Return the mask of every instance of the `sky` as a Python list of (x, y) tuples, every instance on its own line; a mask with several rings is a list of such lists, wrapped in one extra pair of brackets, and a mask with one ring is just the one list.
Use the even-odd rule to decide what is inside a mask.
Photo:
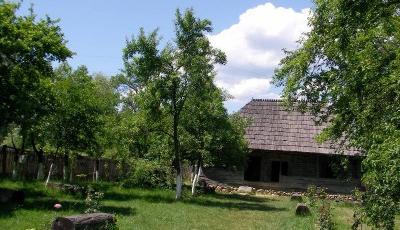
[(224, 103), (229, 112), (234, 112), (238, 110), (253, 98), (279, 98), (281, 90), (270, 83), (273, 73), (283, 55), (282, 49), (295, 49), (297, 41), (304, 32), (308, 31), (307, 18), (313, 5), (310, 0), (253, 1), (247, 0), (168, 0), (125, 1), (119, 0), (110, 1), (100, 0), (24, 0), (20, 12), (25, 14), (32, 2), (36, 14), (40, 17), (47, 15), (54, 19), (60, 19), (59, 24), (68, 42), (67, 46), (76, 53), (73, 58), (67, 61), (73, 66), (86, 65), (91, 73), (102, 73), (110, 76), (119, 73), (122, 68), (122, 50), (126, 44), (126, 40), (137, 34), (141, 26), (148, 32), (158, 28), (164, 44), (173, 40), (174, 32), (174, 15), (177, 8), (183, 10), (190, 7), (194, 9), (197, 17), (211, 19), (214, 31), (208, 35), (212, 45), (226, 53), (228, 62), (225, 66), (217, 66), (216, 84), (230, 93), (234, 98)]

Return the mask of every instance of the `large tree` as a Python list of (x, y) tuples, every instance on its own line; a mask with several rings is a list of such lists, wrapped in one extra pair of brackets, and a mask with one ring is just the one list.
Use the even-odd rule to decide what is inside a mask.
[(2, 117), (0, 121), (0, 136), (2, 131), (4, 132), (10, 123), (14, 123), (21, 126), (25, 139), (27, 131), (35, 122), (39, 118), (51, 109), (51, 80), (54, 76), (52, 66), (52, 62), (57, 61), (63, 61), (67, 58), (72, 56), (72, 52), (66, 47), (66, 42), (60, 28), (55, 21), (48, 18), (37, 20), (33, 12), (27, 16), (18, 16), (17, 12), (19, 5), (17, 4), (0, 1), (0, 96), (1, 100), (0, 107), (0, 113)]
[(79, 153), (84, 153), (97, 158), (103, 153), (109, 144), (107, 139), (108, 129), (112, 124), (113, 115), (115, 111), (117, 99), (109, 82), (106, 78), (99, 76), (94, 79), (88, 72), (86, 67), (82, 66), (74, 70), (67, 64), (63, 64), (55, 70), (56, 78), (53, 89), (56, 100), (56, 106), (52, 113), (46, 117), (45, 123), (47, 134), (47, 138), (51, 146), (58, 151), (62, 151), (64, 155), (64, 180), (69, 180), (68, 176), (70, 167), (69, 162), (72, 155)]
[[(14, 159), (14, 164), (13, 177), (17, 176), (18, 155), (20, 150), (23, 152), (29, 142), (33, 147), (40, 161), (42, 158), (42, 151), (36, 149), (35, 142), (37, 138), (38, 122), (51, 111), (54, 100), (51, 89), (54, 76), (53, 72), (52, 63), (56, 61), (63, 61), (72, 56), (72, 52), (66, 47), (66, 42), (60, 28), (55, 20), (48, 18), (38, 20), (34, 14), (32, 8), (30, 14), (26, 16), (20, 16), (16, 13), (19, 8), (19, 4), (9, 3), (4, 1), (0, 1), (0, 112), (1, 116), (0, 123), (0, 140), (1, 142), (6, 133), (12, 131), (12, 127), (17, 127), (22, 138), (21, 144), (17, 150)], [(37, 177), (41, 178), (40, 169)]]
[(135, 102), (152, 124), (149, 124), (153, 130), (164, 133), (169, 139), (172, 145), (172, 165), (176, 172), (176, 198), (180, 199), (182, 184), (182, 153), (181, 149), (182, 117), (186, 110), (189, 100), (196, 104), (196, 98), (203, 94), (209, 86), (213, 84), (215, 74), (214, 69), (214, 64), (225, 64), (225, 56), (222, 52), (212, 47), (206, 35), (212, 29), (210, 21), (196, 18), (192, 10), (187, 10), (183, 15), (178, 10), (176, 14), (175, 27), (176, 37), (173, 44), (167, 44), (164, 49), (159, 50), (159, 38), (156, 31), (146, 35), (142, 29), (138, 36), (128, 41), (124, 53), (124, 60), (125, 66), (124, 73), (131, 88), (135, 93)]
[(367, 188), (364, 201), (365, 212), (374, 226), (394, 229), (394, 215), (399, 212), (400, 202), (400, 146), (400, 19), (399, 15), (400, 5), (399, 1), (367, 0), (350, 1), (344, 0), (316, 0), (314, 9), (309, 19), (311, 30), (300, 41), (300, 47), (296, 50), (287, 52), (275, 74), (275, 82), (280, 86), (284, 86), (283, 95), (289, 105), (301, 98), (302, 107), (310, 110), (317, 117), (317, 121), (330, 122), (329, 126), (322, 135), (323, 139), (330, 139), (348, 147), (355, 147), (365, 154), (363, 165), (364, 172), (363, 181)]

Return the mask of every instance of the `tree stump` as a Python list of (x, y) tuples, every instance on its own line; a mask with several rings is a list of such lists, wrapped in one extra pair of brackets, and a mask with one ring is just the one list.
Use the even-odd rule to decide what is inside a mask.
[(302, 216), (310, 214), (310, 211), (308, 207), (305, 203), (298, 203), (296, 207), (296, 209), (295, 214), (298, 215)]
[(53, 221), (51, 230), (91, 230), (104, 229), (111, 225), (115, 225), (116, 221), (114, 215), (106, 213), (89, 213), (91, 214), (86, 214), (64, 217), (58, 217)]
[(25, 195), (24, 191), (20, 190), (16, 190), (0, 188), (0, 202), (4, 203), (7, 202), (13, 202), (17, 204), (23, 204), (25, 199)]

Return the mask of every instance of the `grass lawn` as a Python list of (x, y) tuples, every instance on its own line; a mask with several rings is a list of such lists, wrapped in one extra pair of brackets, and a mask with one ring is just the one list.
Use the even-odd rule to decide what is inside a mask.
[[(117, 222), (119, 229), (253, 229), (315, 229), (315, 216), (299, 217), (295, 216), (294, 211), (297, 202), (291, 200), (287, 197), (274, 196), (266, 197), (214, 194), (203, 195), (193, 198), (186, 194), (181, 201), (174, 201), (174, 192), (169, 190), (151, 189), (124, 189), (108, 184), (100, 184), (96, 185), (105, 193), (102, 211), (114, 213), (117, 215)], [(22, 206), (0, 205), (0, 229), (49, 229), (52, 221), (57, 216), (83, 213), (85, 209), (84, 199), (64, 194), (52, 189), (45, 189), (43, 183), (25, 182), (15, 182), (0, 180), (0, 187), (7, 188), (24, 188), (28, 195), (25, 202)], [(333, 216), (337, 229), (350, 229), (353, 211), (351, 205), (340, 202), (332, 202)], [(63, 206), (62, 211), (55, 211), (52, 206), (59, 201)]]

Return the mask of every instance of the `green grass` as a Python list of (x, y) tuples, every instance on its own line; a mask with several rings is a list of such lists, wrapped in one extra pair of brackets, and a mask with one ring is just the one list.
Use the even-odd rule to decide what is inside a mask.
[[(108, 184), (100, 184), (96, 186), (105, 193), (102, 211), (113, 213), (117, 214), (117, 222), (119, 229), (253, 229), (315, 229), (315, 215), (303, 217), (295, 216), (294, 211), (297, 202), (291, 200), (287, 197), (273, 196), (265, 197), (215, 194), (203, 195), (193, 198), (186, 194), (181, 201), (174, 201), (174, 192), (169, 190), (151, 189), (124, 189)], [(84, 199), (64, 194), (52, 189), (45, 189), (42, 183), (26, 182), (13, 182), (0, 180), (0, 187), (15, 188), (22, 188), (26, 191), (27, 197), (25, 203), (20, 206), (0, 204), (0, 229), (49, 229), (52, 221), (57, 216), (62, 216), (83, 213), (85, 209)], [(342, 203), (332, 202), (333, 212), (333, 217), (338, 229), (350, 229), (353, 211), (351, 205)], [(63, 206), (62, 210), (56, 212), (52, 206), (59, 201)]]

